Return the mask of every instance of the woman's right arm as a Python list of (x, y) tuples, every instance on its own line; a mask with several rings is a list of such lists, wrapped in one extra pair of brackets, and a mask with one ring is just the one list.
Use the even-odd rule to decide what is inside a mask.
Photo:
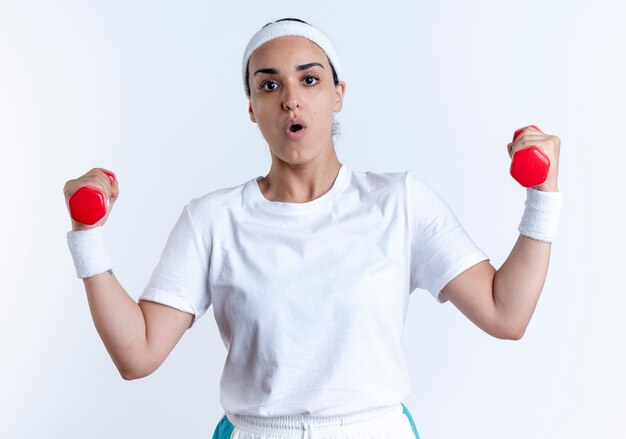
[(193, 315), (159, 303), (142, 300), (138, 303), (133, 300), (118, 281), (113, 272), (105, 272), (83, 280), (92, 317), (96, 328), (108, 352), (121, 375), (126, 380), (142, 378), (154, 372), (162, 364), (191, 324)]
[[(96, 329), (115, 365), (124, 379), (129, 380), (145, 377), (155, 371), (164, 361), (185, 332), (191, 325), (193, 315), (165, 305), (143, 300), (137, 303), (130, 296), (118, 281), (113, 272), (109, 270), (83, 279), (91, 313)], [(110, 201), (105, 217), (92, 226), (79, 223), (72, 219), (72, 231), (80, 231), (104, 225), (119, 194), (118, 182), (108, 177), (96, 167), (79, 178), (66, 182), (64, 192), (69, 211), (68, 199), (81, 186), (87, 185), (100, 189)]]

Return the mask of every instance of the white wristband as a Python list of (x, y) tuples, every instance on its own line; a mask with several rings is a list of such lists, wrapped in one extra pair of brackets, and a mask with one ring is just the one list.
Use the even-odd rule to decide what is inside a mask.
[(560, 192), (553, 192), (541, 191), (531, 188), (527, 188), (527, 198), (525, 202), (525, 208), (521, 222), (518, 228), (521, 235), (537, 240), (547, 242), (551, 242), (555, 241), (557, 235), (560, 215), (563, 203), (563, 194)]
[(67, 233), (67, 241), (75, 266), (77, 277), (82, 279), (93, 276), (111, 269), (112, 265), (109, 259), (104, 243), (102, 232), (102, 226), (98, 226), (90, 229), (78, 231), (71, 231)]

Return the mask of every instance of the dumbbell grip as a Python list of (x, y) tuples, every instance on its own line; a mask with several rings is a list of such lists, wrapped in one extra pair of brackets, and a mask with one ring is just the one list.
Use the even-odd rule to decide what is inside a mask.
[[(546, 179), (549, 171), (550, 163), (550, 159), (541, 149), (534, 145), (528, 147), (517, 151), (513, 156), (510, 169), (510, 175), (524, 187), (532, 187), (542, 184)], [(529, 127), (524, 127), (515, 131), (513, 137), (513, 143), (524, 129)], [(534, 128), (541, 132), (541, 131), (536, 125), (528, 125)]]
[[(110, 203), (110, 199), (105, 199), (105, 194), (99, 189), (86, 185), (77, 189), (70, 197), (68, 201), (71, 218), (75, 221), (87, 225), (91, 225), (95, 224), (106, 215)], [(115, 173), (102, 168), (98, 168), (112, 180), (116, 179)]]

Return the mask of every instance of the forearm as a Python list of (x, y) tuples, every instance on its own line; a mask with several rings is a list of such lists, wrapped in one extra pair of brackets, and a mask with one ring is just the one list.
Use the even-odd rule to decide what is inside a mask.
[(126, 379), (130, 378), (141, 369), (141, 365), (146, 356), (147, 345), (146, 328), (143, 312), (137, 303), (131, 298), (118, 281), (112, 272), (105, 272), (94, 276), (83, 279), (84, 284), (92, 317), (96, 328), (108, 352), (120, 373)]
[(498, 320), (507, 331), (521, 338), (524, 333), (533, 314), (545, 282), (549, 264), (551, 248), (551, 243), (540, 241), (520, 235), (509, 256), (495, 274), (493, 286), (494, 299)]

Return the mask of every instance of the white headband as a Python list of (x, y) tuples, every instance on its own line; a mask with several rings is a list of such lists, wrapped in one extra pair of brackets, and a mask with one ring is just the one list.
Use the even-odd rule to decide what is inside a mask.
[(255, 50), (263, 44), (273, 39), (285, 36), (298, 36), (306, 38), (319, 46), (326, 54), (333, 66), (337, 75), (338, 79), (342, 78), (340, 71), (340, 67), (338, 57), (335, 49), (329, 38), (319, 30), (311, 25), (295, 21), (279, 21), (266, 26), (257, 32), (250, 40), (244, 52), (242, 67), (242, 75), (245, 91), (247, 86), (246, 79), (246, 71), (249, 60)]

